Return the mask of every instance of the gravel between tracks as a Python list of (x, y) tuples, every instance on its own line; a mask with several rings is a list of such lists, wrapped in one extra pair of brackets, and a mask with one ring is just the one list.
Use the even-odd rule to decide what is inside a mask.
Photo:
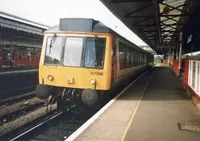
[[(31, 121), (36, 119), (46, 114), (46, 107), (42, 107), (38, 109), (25, 115), (18, 118), (8, 123), (4, 124), (1, 126), (0, 127), (0, 136), (19, 127), (27, 123), (31, 122)], [(56, 109), (56, 104), (55, 104), (53, 105), (52, 106), (52, 110)]]
[(30, 99), (24, 100), (13, 104), (11, 105), (6, 106), (6, 105), (0, 109), (0, 116), (3, 116), (4, 115), (20, 109), (24, 106), (29, 105), (36, 103), (41, 102), (41, 100), (37, 98), (32, 98)]

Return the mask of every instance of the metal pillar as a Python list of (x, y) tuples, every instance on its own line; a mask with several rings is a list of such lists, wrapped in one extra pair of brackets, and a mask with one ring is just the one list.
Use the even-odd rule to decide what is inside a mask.
[(168, 55), (168, 63), (171, 68), (172, 66), (172, 52), (171, 49)]
[(172, 58), (171, 56), (172, 63), (173, 65), (174, 55), (175, 53), (173, 47), (172, 49)]
[(179, 57), (179, 41), (177, 39), (176, 44), (176, 59), (180, 58)]
[(182, 63), (182, 31), (180, 34), (180, 41), (179, 54), (179, 68), (178, 66), (179, 72), (179, 77), (181, 77), (181, 73)]

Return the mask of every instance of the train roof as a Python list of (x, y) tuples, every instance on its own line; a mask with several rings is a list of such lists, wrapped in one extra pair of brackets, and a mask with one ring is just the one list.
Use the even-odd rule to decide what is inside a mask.
[(97, 21), (93, 19), (76, 18), (62, 18), (64, 19), (60, 19), (60, 21), (59, 25), (53, 26), (55, 27), (50, 28), (45, 32), (57, 32), (61, 31), (60, 32), (64, 31), (75, 32), (90, 32), (107, 33), (115, 33), (114, 31), (99, 21)]
[(113, 34), (128, 42), (129, 44), (133, 44), (134, 46), (138, 48), (138, 50), (145, 52), (148, 52), (144, 50), (143, 50), (133, 43), (129, 41), (117, 33), (110, 28), (105, 25), (99, 21), (93, 19), (77, 18), (61, 18), (60, 21), (59, 25), (57, 25), (45, 31), (45, 33), (60, 32), (66, 32), (64, 31), (73, 32), (87, 32), (104, 33), (108, 33)]

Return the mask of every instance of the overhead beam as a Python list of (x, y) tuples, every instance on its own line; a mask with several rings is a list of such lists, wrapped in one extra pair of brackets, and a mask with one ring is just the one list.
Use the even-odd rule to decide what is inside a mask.
[(153, 41), (159, 39), (157, 38), (149, 38), (150, 41)]
[[(151, 35), (154, 36), (152, 35), (157, 36), (157, 34), (155, 33), (146, 33), (146, 37), (150, 37)], [(142, 32), (142, 31), (141, 30), (141, 32)]]
[[(172, 6), (161, 2), (160, 4), (164, 5), (173, 9), (173, 10), (177, 10), (184, 13), (184, 11), (180, 9), (179, 9), (176, 7), (174, 7)], [(179, 7), (179, 6), (178, 5), (178, 7)]]
[(147, 17), (153, 18), (155, 16), (151, 15), (144, 15), (140, 16), (130, 16), (125, 18), (149, 18)]
[[(161, 32), (179, 32), (177, 31), (173, 30), (175, 31), (171, 30), (161, 30)], [(157, 32), (157, 30), (145, 30), (142, 32), (149, 32), (147, 33), (153, 32)]]
[(153, 4), (149, 4), (147, 5), (132, 11), (128, 12), (125, 16), (125, 18), (128, 18), (133, 14), (145, 9), (151, 7), (152, 5)]
[[(172, 24), (161, 23), (161, 26), (183, 26), (186, 25), (182, 23)], [(138, 24), (133, 26), (137, 27), (145, 27), (158, 26), (155, 24)]]
[(144, 26), (139, 28), (141, 29), (139, 30), (143, 30), (147, 28), (155, 28), (155, 26)]
[(157, 32), (157, 30), (143, 30), (143, 32), (149, 32), (147, 33), (153, 32)]
[(159, 2), (161, 1), (157, 0), (153, 0), (153, 3), (155, 11), (153, 11), (155, 15), (155, 19), (157, 27), (157, 31), (159, 39), (159, 43), (157, 44), (162, 43), (161, 34), (161, 30), (160, 26), (161, 28), (160, 23), (161, 23), (160, 20), (160, 16), (159, 18), (160, 13)]
[(186, 24), (180, 23), (170, 24), (162, 23), (161, 22), (161, 26), (184, 26)]
[[(141, 0), (111, 0), (110, 3), (130, 3), (137, 2), (141, 2)], [(142, 2), (151, 2), (153, 0), (142, 0)]]
[(144, 27), (149, 26), (147, 27), (156, 26), (156, 24), (144, 24), (142, 25), (133, 25), (136, 27)]
[(178, 12), (180, 9), (179, 8), (184, 6), (185, 4), (181, 5), (180, 5), (176, 7), (171, 8), (173, 7), (171, 7), (170, 11), (176, 10), (179, 9)]
[[(174, 14), (168, 15), (166, 15), (160, 14), (160, 17), (173, 17), (171, 18), (175, 17), (179, 17), (192, 16), (189, 14), (178, 14), (172, 15)], [(140, 16), (130, 16), (125, 18), (149, 18), (147, 17), (152, 18), (155, 16), (153, 15), (144, 15)], [(199, 15), (198, 14), (198, 16), (199, 16)]]
[(163, 25), (165, 26), (161, 26), (161, 30), (162, 29), (169, 27), (172, 28), (176, 30), (176, 28), (170, 25)]
[(164, 23), (165, 21), (172, 20), (177, 23), (179, 21), (177, 20), (176, 20), (170, 17), (166, 17), (167, 19), (161, 21), (161, 23)]
[(157, 35), (153, 34), (155, 35), (147, 36), (148, 39), (151, 39), (153, 36), (154, 38), (158, 36)]
[(171, 14), (165, 15), (161, 14), (160, 17), (178, 17), (191, 16), (190, 14), (177, 14), (175, 15)]
[(144, 19), (139, 21), (132, 24), (132, 26), (134, 26), (140, 23), (152, 18), (153, 17), (146, 17), (148, 18), (144, 18)]
[(161, 32), (168, 32), (173, 33), (178, 31), (175, 30), (161, 30)]

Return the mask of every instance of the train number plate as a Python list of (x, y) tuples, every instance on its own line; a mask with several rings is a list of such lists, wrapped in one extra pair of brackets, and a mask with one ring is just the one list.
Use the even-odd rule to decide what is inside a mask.
[(91, 72), (91, 75), (98, 75), (103, 76), (103, 72)]

